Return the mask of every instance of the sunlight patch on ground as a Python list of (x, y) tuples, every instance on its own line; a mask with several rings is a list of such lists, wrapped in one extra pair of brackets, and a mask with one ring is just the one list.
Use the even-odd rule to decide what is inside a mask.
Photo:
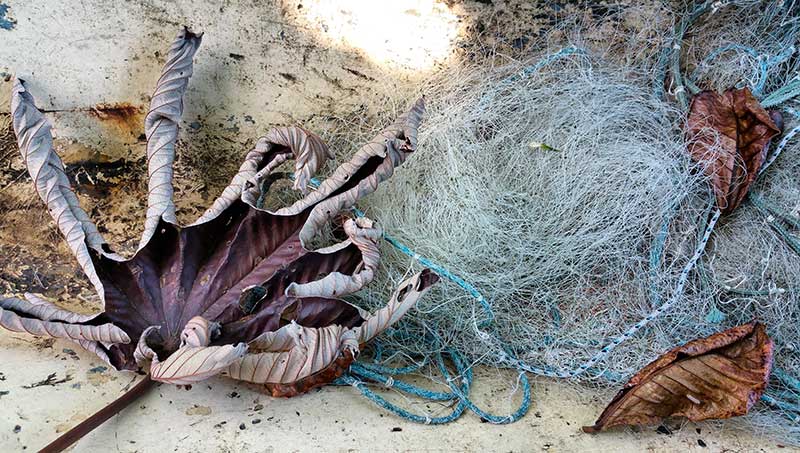
[(310, 0), (303, 3), (303, 15), (311, 27), (334, 43), (360, 49), (369, 58), (379, 64), (399, 66), (411, 69), (426, 69), (449, 56), (460, 25), (457, 17), (445, 4), (432, 0), (396, 0), (388, 2), (365, 0)]

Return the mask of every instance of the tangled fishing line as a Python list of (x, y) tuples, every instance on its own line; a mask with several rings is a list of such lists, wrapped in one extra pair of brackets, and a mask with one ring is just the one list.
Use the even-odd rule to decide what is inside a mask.
[[(676, 345), (756, 318), (765, 323), (776, 345), (774, 375), (758, 409), (745, 418), (748, 423), (800, 442), (800, 186), (796, 176), (800, 170), (798, 98), (800, 91), (800, 11), (792, 2), (706, 2), (675, 18), (661, 9), (639, 19), (631, 31), (601, 37), (569, 32), (568, 45), (523, 62), (471, 65), (441, 74), (428, 83), (429, 114), (416, 157), (387, 187), (361, 207), (388, 232), (379, 284), (359, 295), (362, 303), (379, 300), (411, 269), (423, 264), (442, 274), (446, 280), (402, 323), (376, 345), (372, 355), (344, 379), (384, 407), (413, 420), (429, 423), (451, 421), (468, 407), (495, 424), (514, 420), (526, 411), (530, 390), (521, 372), (522, 403), (517, 413), (500, 418), (481, 412), (468, 398), (473, 365), (480, 364), (605, 385), (620, 384), (659, 354)], [(706, 178), (688, 156), (683, 128), (688, 98), (702, 88), (719, 90), (733, 86), (749, 86), (764, 106), (784, 112), (784, 134), (771, 145), (767, 163), (747, 202), (733, 214), (719, 219)], [(362, 382), (371, 381), (426, 399), (458, 401), (448, 417), (414, 414), (388, 402)], [(396, 379), (397, 375), (408, 373), (443, 373), (450, 392), (429, 392)], [(457, 377), (451, 377), (442, 357), (449, 357)], [(644, 12), (628, 11), (620, 24)]]

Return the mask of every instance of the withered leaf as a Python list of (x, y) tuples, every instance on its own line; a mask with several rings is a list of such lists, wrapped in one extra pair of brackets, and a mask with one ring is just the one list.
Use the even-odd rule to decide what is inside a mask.
[(361, 345), (368, 342), (376, 335), (398, 321), (439, 278), (436, 274), (427, 269), (401, 283), (386, 306), (371, 315), (364, 313), (365, 321), (357, 327), (350, 329), (337, 325), (329, 325), (323, 328), (312, 329), (293, 323), (287, 325), (274, 332), (265, 332), (248, 343), (249, 353), (231, 364), (224, 374), (235, 379), (262, 385), (258, 390), (265, 390), (273, 396), (293, 396), (329, 382), (342, 374), (353, 360)]
[(657, 423), (665, 417), (681, 416), (693, 421), (728, 418), (746, 414), (759, 399), (767, 384), (772, 365), (773, 343), (766, 333), (763, 324), (754, 322), (732, 328), (705, 338), (695, 340), (669, 351), (639, 371), (619, 392), (603, 412), (595, 424), (582, 428), (585, 432), (592, 433), (623, 425), (644, 425)]
[(711, 91), (704, 91), (696, 95), (692, 100), (687, 121), (687, 128), (689, 141), (688, 150), (693, 159), (704, 166), (704, 171), (711, 180), (718, 207), (725, 213), (731, 212), (742, 202), (765, 160), (770, 139), (781, 132), (780, 125), (781, 121), (779, 112), (768, 113), (751, 93), (747, 87), (743, 89), (730, 89), (721, 94)]
[[(366, 217), (344, 221), (345, 241), (315, 251), (306, 248), (323, 227), (376, 189), (416, 150), (418, 127), (425, 109), (422, 98), (324, 180), (317, 190), (308, 194), (308, 182), (332, 154), (320, 137), (301, 127), (275, 128), (259, 139), (228, 186), (199, 219), (187, 226), (178, 226), (172, 181), (176, 140), (195, 53), (201, 44), (201, 35), (184, 28), (172, 44), (145, 119), (148, 182), (146, 222), (138, 250), (128, 259), (115, 253), (80, 205), (53, 145), (51, 127), (22, 80), (15, 81), (12, 93), (11, 112), (20, 152), (40, 196), (103, 304), (103, 310), (90, 316), (71, 312), (28, 293), (26, 299), (0, 298), (0, 328), (72, 340), (119, 370), (149, 369), (148, 378), (41, 451), (61, 451), (139, 396), (155, 381), (186, 385), (223, 373), (232, 378), (256, 384), (274, 395), (292, 396), (329, 382), (344, 372), (357, 355), (361, 345), (398, 320), (439, 278), (427, 269), (407, 280), (385, 308), (372, 315), (339, 298), (362, 289), (372, 281), (380, 260), (381, 229)], [(295, 159), (295, 188), (306, 195), (291, 205), (272, 212), (259, 203), (280, 166), (290, 159)]]
[[(101, 312), (86, 316), (64, 310), (31, 294), (22, 299), (0, 297), (0, 327), (72, 340), (122, 371), (149, 365), (150, 379), (187, 384), (220, 373), (234, 365), (245, 371), (241, 379), (267, 384), (286, 385), (298, 390), (319, 384), (343, 369), (343, 363), (354, 358), (361, 343), (393, 322), (408, 309), (402, 301), (414, 301), (436, 280), (426, 272), (414, 277), (425, 282), (412, 297), (401, 298), (392, 313), (380, 311), (373, 316), (339, 298), (370, 284), (378, 265), (381, 229), (367, 218), (348, 219), (343, 226), (348, 239), (329, 247), (310, 251), (306, 246), (326, 223), (378, 188), (416, 149), (418, 127), (425, 109), (423, 98), (341, 166), (315, 190), (289, 206), (273, 212), (256, 207), (263, 183), (284, 162), (295, 159), (296, 189), (307, 193), (307, 183), (332, 154), (321, 138), (301, 127), (277, 127), (258, 140), (228, 187), (197, 221), (187, 226), (177, 225), (172, 183), (175, 148), (186, 89), (193, 71), (193, 59), (202, 37), (185, 28), (173, 42), (145, 119), (148, 165), (148, 204), (144, 232), (137, 252), (127, 259), (113, 252), (79, 204), (53, 145), (50, 124), (38, 109), (23, 80), (15, 81), (12, 97), (12, 116), (19, 147), (37, 189), (104, 305)], [(300, 329), (302, 340), (278, 351), (259, 352), (252, 342), (268, 333), (283, 332), (292, 338), (292, 325)], [(262, 369), (271, 360), (275, 369)]]

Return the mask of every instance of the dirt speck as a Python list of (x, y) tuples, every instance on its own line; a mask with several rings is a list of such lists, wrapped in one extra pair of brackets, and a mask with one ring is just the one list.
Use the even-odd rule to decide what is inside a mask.
[(77, 424), (84, 420), (86, 418), (85, 414), (77, 413), (73, 415), (68, 421), (58, 424), (55, 429), (56, 433), (61, 433), (67, 431)]
[(107, 382), (116, 380), (118, 378), (113, 374), (108, 372), (107, 367), (99, 366), (87, 371), (86, 376), (87, 382), (94, 386), (98, 387)]
[(206, 416), (212, 414), (212, 409), (207, 406), (194, 405), (185, 411), (186, 415), (194, 416), (197, 415)]
[(68, 374), (62, 379), (57, 378), (57, 373), (51, 373), (44, 379), (40, 381), (27, 385), (23, 385), (22, 388), (26, 389), (30, 389), (38, 387), (47, 386), (55, 386), (72, 380), (72, 376)]

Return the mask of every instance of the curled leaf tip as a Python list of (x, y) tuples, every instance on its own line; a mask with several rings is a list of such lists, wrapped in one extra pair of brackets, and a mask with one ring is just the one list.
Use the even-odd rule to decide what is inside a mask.
[(199, 40), (203, 38), (204, 32), (192, 32), (189, 26), (184, 26), (182, 31), (179, 36), (189, 40)]

